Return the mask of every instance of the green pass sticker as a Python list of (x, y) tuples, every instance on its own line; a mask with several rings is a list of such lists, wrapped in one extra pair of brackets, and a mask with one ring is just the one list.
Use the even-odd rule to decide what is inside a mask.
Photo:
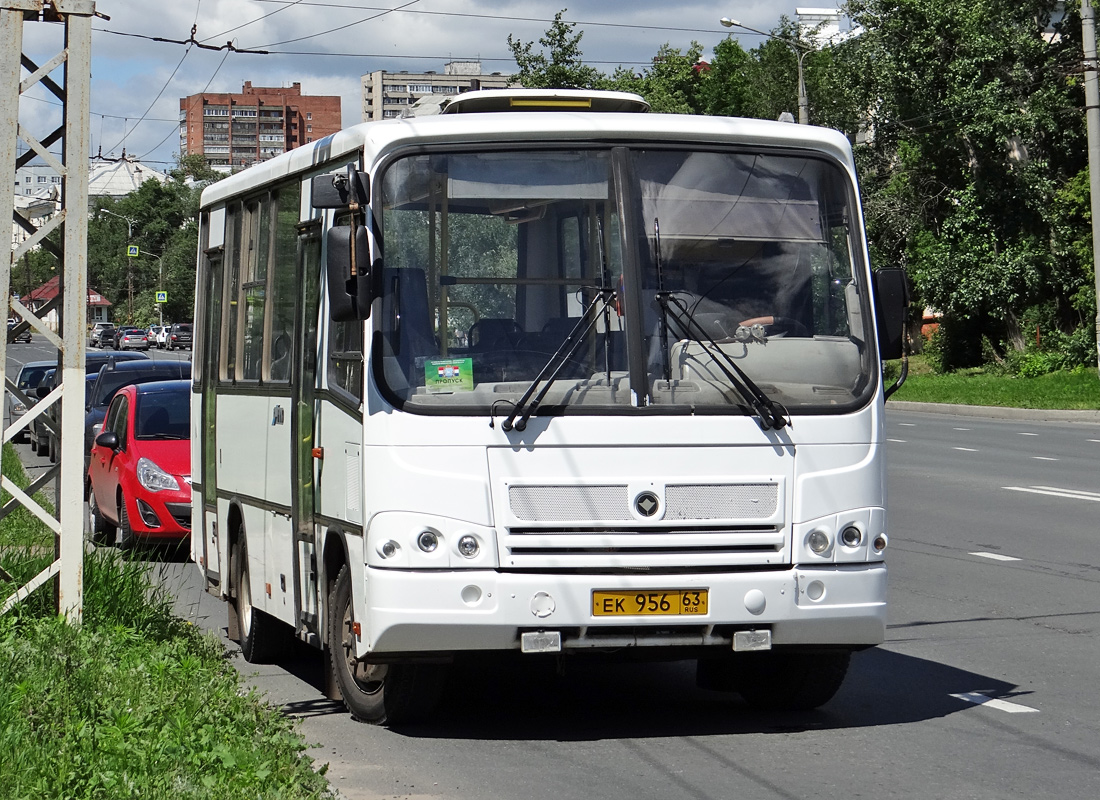
[(474, 387), (472, 363), (472, 357), (461, 359), (437, 360), (426, 360), (425, 365), (425, 385), (430, 393), (440, 393), (462, 391), (472, 391)]

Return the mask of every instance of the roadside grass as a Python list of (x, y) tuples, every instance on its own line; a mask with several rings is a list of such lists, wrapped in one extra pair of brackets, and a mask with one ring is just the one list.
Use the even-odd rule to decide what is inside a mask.
[[(1063, 370), (1029, 378), (994, 374), (978, 369), (965, 370), (946, 374), (934, 374), (920, 356), (911, 358), (909, 378), (892, 398), (906, 401), (1039, 409), (1094, 410), (1100, 409), (1100, 380), (1096, 369)], [(897, 376), (897, 365), (893, 362), (889, 374)]]
[[(49, 585), (42, 587), (0, 619), (0, 798), (111, 798), (222, 800), (226, 798), (333, 798), (322, 768), (316, 769), (294, 722), (269, 705), (253, 690), (245, 690), (220, 641), (174, 616), (169, 593), (152, 582), (147, 564), (126, 559), (117, 551), (101, 547), (85, 557), (83, 623), (76, 628), (54, 613)], [(19, 583), (52, 561), (52, 534), (36, 519), (18, 521), (12, 513), (0, 523), (0, 565), (17, 579), (14, 584), (0, 576), (0, 603)], [(15, 484), (26, 487), (27, 479), (10, 446), (4, 445), (3, 471)], [(49, 554), (41, 554), (41, 543), (49, 543)]]

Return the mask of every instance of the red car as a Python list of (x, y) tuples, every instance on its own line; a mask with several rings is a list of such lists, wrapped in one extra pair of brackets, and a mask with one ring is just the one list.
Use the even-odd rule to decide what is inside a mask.
[(173, 380), (130, 385), (118, 390), (108, 408), (102, 431), (95, 437), (88, 474), (88, 501), (91, 514), (93, 534), (97, 541), (111, 541), (127, 549), (139, 541), (177, 542), (189, 537), (191, 520), (190, 409), (190, 380)]

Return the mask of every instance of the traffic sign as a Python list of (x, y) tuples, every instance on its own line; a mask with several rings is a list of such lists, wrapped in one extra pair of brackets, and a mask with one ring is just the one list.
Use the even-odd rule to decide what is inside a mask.
[(128, 245), (127, 250), (127, 256), (133, 258), (139, 256), (139, 246), (135, 245)]
[(156, 291), (156, 298), (155, 302), (158, 304), (167, 303), (167, 291)]

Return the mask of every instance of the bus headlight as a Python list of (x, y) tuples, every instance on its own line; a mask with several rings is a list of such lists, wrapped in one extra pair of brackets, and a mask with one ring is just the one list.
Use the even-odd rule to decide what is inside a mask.
[(473, 558), (477, 556), (480, 550), (478, 540), (473, 535), (467, 534), (460, 537), (457, 543), (458, 552), (463, 556), (467, 558)]
[(807, 544), (814, 553), (821, 554), (825, 552), (829, 547), (830, 543), (829, 536), (823, 531), (819, 529), (815, 529), (807, 536)]
[(431, 529), (426, 529), (421, 532), (417, 538), (417, 544), (420, 550), (426, 553), (430, 553), (436, 550), (439, 540), (437, 532)]
[(855, 547), (861, 544), (862, 540), (862, 531), (853, 525), (849, 525), (842, 530), (841, 535), (841, 540), (846, 547)]

